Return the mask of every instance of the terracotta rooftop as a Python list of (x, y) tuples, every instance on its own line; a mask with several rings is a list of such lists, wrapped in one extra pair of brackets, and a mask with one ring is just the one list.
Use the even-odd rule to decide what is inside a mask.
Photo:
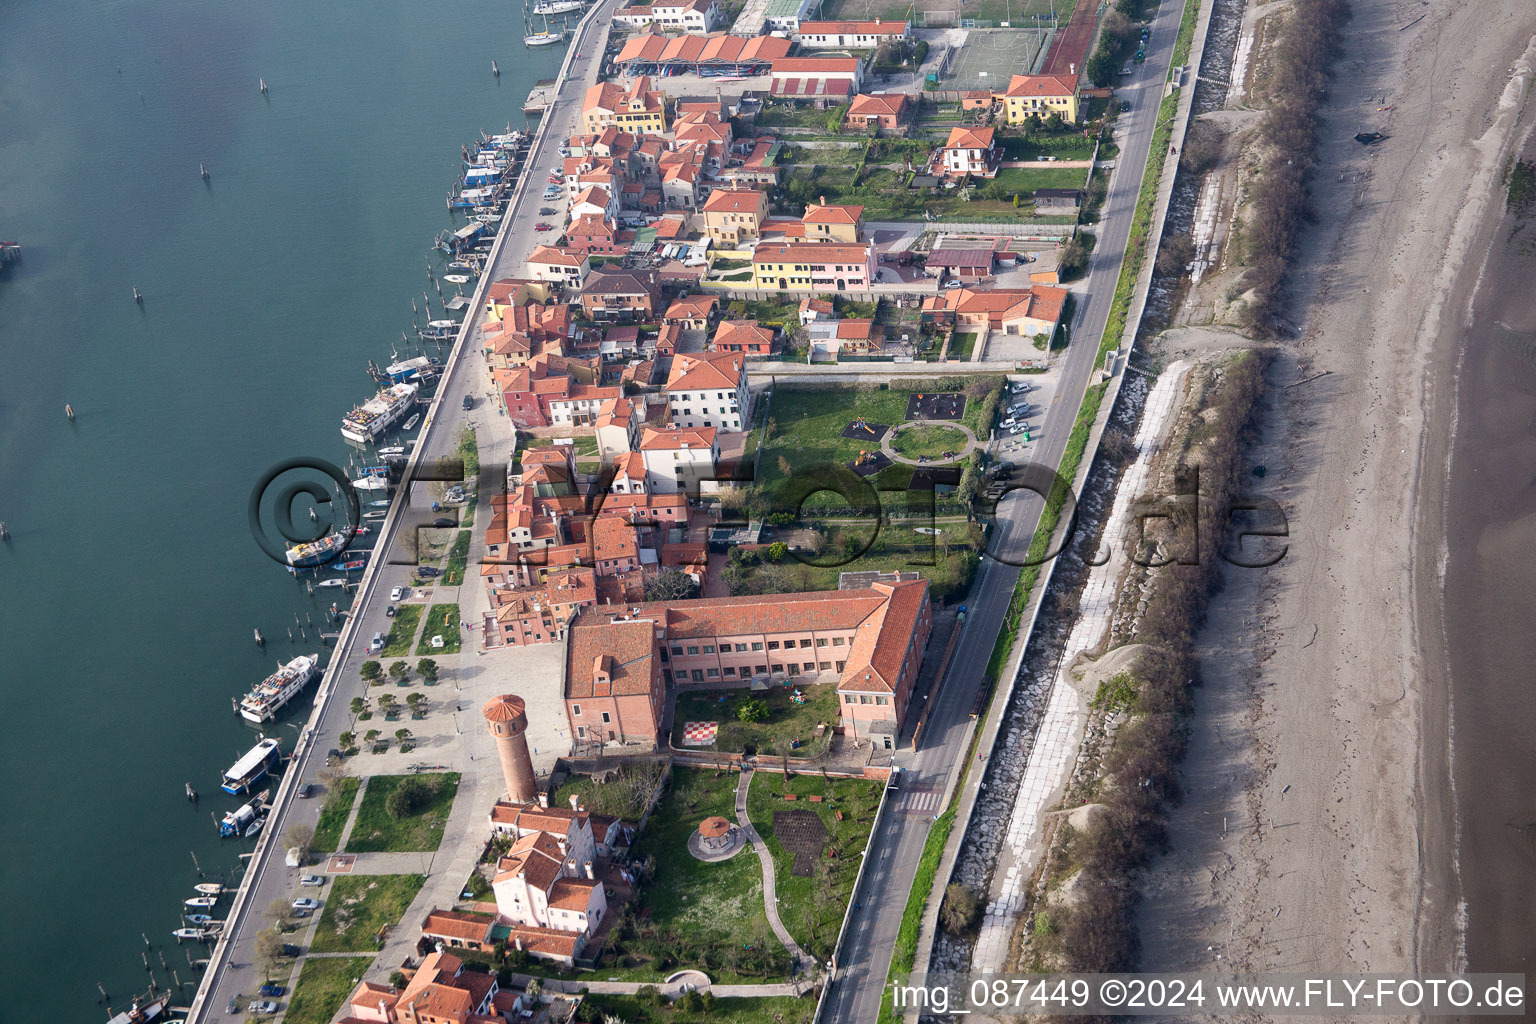
[[(598, 618), (579, 617), (568, 630), (567, 664), (565, 694), (568, 699), (578, 699), (601, 695), (624, 696), (650, 694), (653, 681), (654, 640), (652, 623), (645, 621), (613, 622), (611, 613)], [(607, 676), (607, 683), (596, 680), (599, 669)]]

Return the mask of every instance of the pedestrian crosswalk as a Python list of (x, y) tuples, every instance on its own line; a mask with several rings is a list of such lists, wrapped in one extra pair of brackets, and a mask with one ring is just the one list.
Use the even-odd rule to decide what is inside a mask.
[(911, 815), (937, 815), (942, 798), (942, 791), (936, 786), (916, 786), (903, 790), (898, 806), (900, 813)]

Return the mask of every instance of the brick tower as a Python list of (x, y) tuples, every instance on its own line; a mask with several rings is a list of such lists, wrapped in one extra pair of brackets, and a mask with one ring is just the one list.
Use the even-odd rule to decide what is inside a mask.
[(493, 698), (486, 703), (482, 710), (490, 732), (495, 739), (508, 797), (514, 803), (529, 803), (535, 800), (537, 793), (535, 775), (525, 734), (528, 725), (525, 701), (519, 696), (507, 694)]

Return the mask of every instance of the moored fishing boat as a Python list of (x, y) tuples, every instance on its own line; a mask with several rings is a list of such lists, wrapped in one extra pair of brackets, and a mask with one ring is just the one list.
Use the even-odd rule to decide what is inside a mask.
[(207, 909), (215, 907), (218, 901), (217, 897), (211, 896), (198, 896), (190, 898), (184, 900), (184, 906), (195, 909)]
[(295, 568), (312, 568), (325, 564), (335, 558), (347, 545), (349, 538), (344, 532), (330, 533), (316, 541), (297, 545), (286, 550), (286, 559), (289, 565)]
[(405, 430), (409, 430), (414, 429), (420, 418), (420, 414), (418, 413), (412, 416), (405, 424), (403, 428)]
[(276, 738), (263, 738), (224, 773), (221, 787), (224, 792), (234, 795), (249, 792), (252, 786), (266, 777), (281, 755), (280, 743)]
[(372, 442), (410, 412), (417, 402), (417, 386), (409, 383), (397, 383), (381, 391), (373, 398), (352, 410), (343, 417), (341, 430), (344, 438), (354, 443), (365, 444)]
[(169, 991), (156, 995), (152, 992), (146, 997), (134, 999), (129, 1009), (118, 1013), (109, 1018), (107, 1024), (146, 1024), (157, 1019), (170, 1003), (171, 995)]
[(240, 713), (244, 719), (260, 724), (269, 720), (316, 676), (319, 662), (317, 653), (295, 658), (264, 679), (245, 695), (241, 702)]

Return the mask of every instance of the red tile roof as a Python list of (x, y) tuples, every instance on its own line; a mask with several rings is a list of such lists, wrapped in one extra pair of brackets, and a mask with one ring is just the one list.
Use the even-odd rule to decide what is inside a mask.
[(885, 35), (900, 36), (905, 34), (909, 23), (903, 20), (876, 20), (869, 21), (803, 21), (799, 23), (798, 35)]
[(764, 192), (754, 189), (715, 189), (703, 205), (703, 212), (732, 213), (755, 213), (766, 204)]
[(712, 427), (684, 428), (673, 427), (664, 429), (647, 428), (641, 437), (640, 451), (666, 451), (686, 449), (711, 449), (716, 441), (716, 429)]
[(989, 149), (993, 145), (995, 129), (991, 127), (976, 128), (966, 127), (956, 127), (951, 129), (944, 148), (949, 149)]
[(666, 386), (669, 392), (717, 389), (736, 390), (745, 372), (745, 362), (740, 354), (728, 353), (689, 353), (675, 355)]
[(1078, 80), (1076, 75), (1012, 75), (1004, 96), (1012, 97), (1066, 98), (1075, 94), (1077, 90)]
[(852, 225), (857, 224), (862, 216), (864, 207), (860, 205), (827, 205), (824, 201), (818, 204), (808, 205), (802, 217), (802, 222), (808, 224), (829, 224)]
[(616, 696), (650, 694), (654, 679), (653, 668), (654, 648), (653, 625), (647, 621), (609, 622), (611, 615), (599, 618), (578, 617), (568, 632), (567, 669), (564, 695), (569, 699), (589, 698), (595, 695), (594, 676), (600, 666), (610, 677), (610, 694)]

